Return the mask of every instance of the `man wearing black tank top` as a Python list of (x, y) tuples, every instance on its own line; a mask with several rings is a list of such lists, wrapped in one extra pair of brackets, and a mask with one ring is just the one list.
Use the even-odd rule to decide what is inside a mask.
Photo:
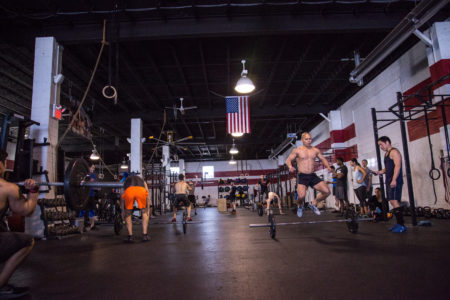
[(402, 156), (398, 149), (392, 147), (390, 138), (386, 136), (378, 137), (377, 143), (382, 150), (386, 152), (384, 156), (384, 162), (385, 168), (379, 171), (373, 172), (377, 174), (385, 174), (386, 195), (388, 200), (393, 207), (393, 211), (397, 221), (397, 224), (389, 229), (391, 232), (398, 233), (406, 232), (406, 228), (404, 225), (402, 207), (400, 206), (403, 182), (402, 169)]

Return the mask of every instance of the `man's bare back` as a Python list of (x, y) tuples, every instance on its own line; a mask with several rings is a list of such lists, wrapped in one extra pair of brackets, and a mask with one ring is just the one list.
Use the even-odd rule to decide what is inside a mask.
[(191, 189), (190, 188), (188, 184), (184, 181), (180, 181), (175, 184), (175, 194), (186, 194), (187, 191)]

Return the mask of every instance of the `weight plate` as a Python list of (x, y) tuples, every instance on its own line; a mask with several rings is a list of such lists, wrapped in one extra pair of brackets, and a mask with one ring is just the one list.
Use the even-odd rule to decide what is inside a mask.
[(275, 239), (276, 235), (276, 226), (274, 218), (272, 214), (270, 214), (269, 217), (269, 221), (270, 225), (269, 229), (270, 237), (273, 239)]
[(257, 211), (259, 216), (263, 216), (264, 211), (262, 205), (258, 205)]
[(115, 216), (114, 225), (114, 231), (116, 235), (119, 235), (121, 230), (122, 230), (123, 224), (122, 218), (120, 214), (119, 214)]
[(83, 159), (77, 159), (70, 162), (67, 168), (65, 173), (64, 184), (64, 193), (66, 201), (70, 208), (78, 211), (84, 209), (88, 203), (89, 199), (90, 188), (81, 186), (80, 183), (89, 180), (88, 176), (90, 172), (89, 168), (89, 164)]

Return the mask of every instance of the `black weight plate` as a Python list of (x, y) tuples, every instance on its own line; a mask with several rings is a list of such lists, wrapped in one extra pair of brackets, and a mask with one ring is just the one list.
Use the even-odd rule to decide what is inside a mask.
[(230, 187), (226, 186), (228, 187), (225, 187), (225, 192), (229, 192), (230, 191)]
[(120, 215), (116, 215), (114, 222), (114, 231), (116, 235), (119, 235), (121, 230), (122, 230), (123, 225), (122, 218)]
[(88, 163), (83, 159), (77, 159), (70, 162), (67, 168), (65, 173), (64, 186), (64, 191), (65, 199), (67, 203), (72, 210), (81, 210), (85, 208), (89, 199), (90, 188), (81, 186), (81, 182), (89, 180), (88, 176), (90, 172)]
[(276, 226), (274, 218), (272, 214), (270, 214), (269, 217), (269, 221), (270, 225), (269, 230), (270, 236), (273, 240), (276, 236)]
[(264, 212), (262, 205), (258, 205), (257, 212), (259, 216), (263, 216)]
[(248, 190), (248, 186), (243, 186), (243, 191), (247, 191)]

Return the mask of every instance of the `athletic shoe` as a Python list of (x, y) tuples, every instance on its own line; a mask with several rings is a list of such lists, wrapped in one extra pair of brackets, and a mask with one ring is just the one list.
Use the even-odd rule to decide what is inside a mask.
[(132, 235), (128, 235), (126, 239), (123, 241), (126, 243), (134, 243), (134, 237)]
[(176, 222), (176, 218), (173, 218), (171, 222)]
[(297, 210), (297, 215), (300, 219), (302, 217), (303, 213), (303, 208), (302, 207), (298, 207)]
[(27, 287), (15, 287), (12, 285), (8, 285), (8, 284), (0, 288), (0, 299), (12, 299), (21, 297), (29, 293), (30, 291), (31, 290)]
[(191, 217), (190, 217), (186, 220), (189, 221), (193, 221)]
[(311, 204), (309, 204), (309, 208), (317, 215), (321, 215), (321, 213), (319, 209), (315, 206)]
[(144, 234), (142, 237), (142, 242), (146, 242), (150, 241), (150, 236), (149, 238), (148, 234)]
[(392, 232), (397, 233), (402, 233), (407, 231), (406, 227), (399, 224), (397, 224), (396, 228), (393, 229)]
[(397, 226), (401, 226), (399, 224), (395, 224), (395, 225), (387, 229), (390, 231), (394, 230)]

